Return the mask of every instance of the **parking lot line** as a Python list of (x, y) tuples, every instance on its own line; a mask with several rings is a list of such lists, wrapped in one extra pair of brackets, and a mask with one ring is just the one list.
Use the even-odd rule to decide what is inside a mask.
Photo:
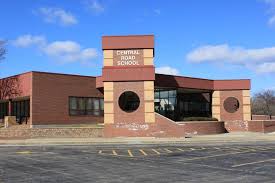
[(177, 148), (177, 150), (180, 150), (178, 151), (184, 152), (184, 150), (180, 148)]
[(145, 156), (149, 155), (144, 151), (145, 150), (140, 149), (138, 150)]
[(152, 151), (159, 155), (161, 154), (161, 153), (154, 149), (152, 149)]
[(241, 167), (242, 166), (255, 164), (268, 162), (273, 161), (275, 161), (275, 159), (270, 159), (266, 160), (258, 161), (246, 163), (235, 165), (231, 166), (234, 168), (237, 167)]
[(168, 149), (168, 148), (164, 148), (165, 151), (169, 153), (170, 153), (174, 152)]
[(134, 157), (131, 151), (132, 150), (128, 150), (128, 153), (130, 157)]
[(207, 156), (205, 156), (192, 158), (180, 160), (178, 160), (182, 162), (195, 160), (204, 159), (216, 157), (223, 156), (231, 155), (238, 154), (252, 152), (250, 151), (244, 151), (240, 152), (228, 153), (222, 154)]
[(113, 155), (117, 155), (116, 156), (118, 155), (116, 151), (114, 150), (112, 150)]

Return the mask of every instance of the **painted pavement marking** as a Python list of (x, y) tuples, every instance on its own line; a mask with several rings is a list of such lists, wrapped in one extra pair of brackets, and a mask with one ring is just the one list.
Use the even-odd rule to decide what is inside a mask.
[[(208, 152), (207, 150), (211, 151), (211, 153), (215, 153), (219, 151), (224, 151), (226, 152), (223, 154), (216, 154), (208, 156), (192, 157), (194, 158), (179, 160), (182, 161), (188, 161), (200, 159), (204, 159), (222, 156), (232, 155), (237, 154), (246, 153), (250, 152), (251, 153), (258, 151), (270, 150), (273, 147), (259, 147), (255, 148), (247, 146), (241, 147), (236, 146), (238, 147), (206, 147), (208, 148), (202, 147), (180, 147), (182, 148), (177, 147), (173, 147), (153, 149), (146, 148), (144, 149), (131, 149), (133, 150), (127, 149), (110, 149), (102, 150), (98, 151), (98, 154), (105, 155), (109, 155), (125, 157), (137, 157), (148, 156), (161, 155), (165, 155), (173, 153), (197, 151), (201, 151), (206, 150), (206, 152)], [(147, 153), (149, 152), (153, 152), (156, 154)]]
[(258, 161), (246, 163), (235, 165), (232, 166), (232, 168), (239, 167), (247, 165), (257, 164), (262, 163), (268, 162), (275, 161), (275, 159), (268, 159), (266, 160)]
[(144, 151), (145, 150), (140, 149), (138, 150), (145, 156), (149, 155)]
[(169, 153), (173, 153), (174, 152), (168, 149), (169, 148), (164, 148), (165, 151)]
[(134, 157), (131, 151), (132, 150), (128, 150), (128, 153), (130, 157)]
[(182, 152), (186, 151), (182, 149), (180, 149), (182, 148), (178, 148), (176, 149)]
[(116, 156), (118, 155), (116, 151), (114, 150), (112, 150), (113, 155), (117, 155)]
[(161, 154), (161, 153), (154, 149), (152, 149), (152, 151), (159, 155)]

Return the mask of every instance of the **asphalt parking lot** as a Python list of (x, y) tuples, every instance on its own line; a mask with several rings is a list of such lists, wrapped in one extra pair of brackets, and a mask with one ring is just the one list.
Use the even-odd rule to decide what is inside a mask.
[(93, 145), (71, 146), (5, 146), (0, 147), (0, 182), (8, 183), (11, 182), (107, 182), (243, 182), (275, 182), (275, 144), (261, 144), (251, 145), (240, 145), (236, 144), (226, 145), (143, 145), (115, 145), (97, 146)]

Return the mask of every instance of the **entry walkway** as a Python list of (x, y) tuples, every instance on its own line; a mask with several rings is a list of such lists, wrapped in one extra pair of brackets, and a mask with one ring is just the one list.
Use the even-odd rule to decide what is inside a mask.
[(265, 134), (259, 133), (243, 132), (241, 133), (231, 133), (215, 135), (207, 135), (195, 136), (188, 138), (154, 138), (148, 137), (126, 138), (121, 137), (119, 138), (44, 138), (22, 139), (0, 139), (0, 145), (58, 145), (78, 145), (85, 144), (116, 144), (194, 144), (199, 143), (197, 144), (210, 143), (233, 143), (262, 142), (269, 142), (271, 143), (275, 141), (275, 133)]

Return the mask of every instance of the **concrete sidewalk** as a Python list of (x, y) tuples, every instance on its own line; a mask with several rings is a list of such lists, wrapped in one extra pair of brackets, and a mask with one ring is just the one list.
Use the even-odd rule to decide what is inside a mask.
[(25, 145), (98, 145), (119, 144), (126, 144), (124, 145), (131, 144), (206, 144), (237, 143), (239, 144), (244, 143), (253, 143), (257, 142), (258, 143), (262, 142), (269, 143), (275, 143), (275, 133), (265, 134), (260, 133), (244, 132), (239, 133), (232, 133), (212, 135), (205, 135), (195, 136), (183, 138), (164, 138), (142, 137), (133, 137), (127, 138), (123, 137), (115, 138), (44, 138), (22, 139), (0, 139), (0, 146)]

